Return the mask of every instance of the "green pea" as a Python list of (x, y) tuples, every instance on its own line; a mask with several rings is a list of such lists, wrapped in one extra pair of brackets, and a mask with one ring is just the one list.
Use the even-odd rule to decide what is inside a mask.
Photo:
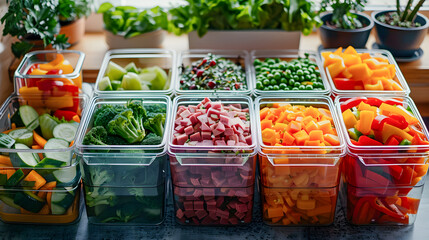
[(297, 88), (300, 90), (305, 90), (307, 88), (303, 85), (301, 85)]
[(288, 80), (285, 78), (281, 78), (280, 81), (282, 83), (287, 84)]
[(320, 76), (320, 70), (317, 69), (313, 72), (318, 76)]
[(295, 80), (293, 79), (289, 79), (289, 84), (290, 86), (294, 86), (295, 82)]
[(274, 79), (276, 80), (280, 80), (281, 78), (281, 74), (277, 72), (274, 74)]
[(269, 72), (270, 70), (270, 68), (265, 67), (261, 67), (261, 71), (264, 72)]
[(296, 71), (296, 74), (299, 76), (303, 76), (303, 71), (300, 69)]
[(268, 90), (273, 90), (273, 85), (269, 85), (268, 88)]
[(261, 65), (262, 63), (259, 59), (255, 59), (254, 61), (254, 65), (257, 66), (257, 65)]
[(273, 88), (273, 90), (279, 90), (280, 89), (278, 85), (274, 85)]
[(295, 82), (294, 85), (294, 87), (298, 87), (302, 85), (298, 82)]
[(300, 79), (301, 78), (297, 75), (294, 75), (293, 78), (295, 81), (299, 81)]
[(287, 67), (287, 70), (292, 71), (294, 71), (295, 67), (293, 64), (289, 64)]
[(256, 81), (256, 87), (257, 89), (262, 90), (264, 87), (262, 82), (258, 81), (257, 83)]
[(291, 89), (295, 91), (300, 89), (297, 87), (294, 87)]
[(266, 58), (265, 62), (270, 65), (272, 65), (276, 63), (277, 62), (273, 59), (269, 59), (271, 58), (267, 59)]
[(267, 75), (267, 78), (270, 80), (274, 78), (274, 75), (270, 73), (270, 74)]
[(269, 90), (268, 87), (264, 87), (263, 91), (268, 91)]
[(263, 81), (263, 85), (266, 86), (270, 85), (270, 80), (268, 79), (264, 79)]
[(275, 79), (271, 79), (270, 84), (273, 85), (277, 85), (277, 81)]
[(311, 81), (311, 76), (309, 75), (304, 75), (305, 81)]
[(279, 88), (283, 90), (287, 88), (287, 85), (285, 83), (281, 83), (279, 86)]
[(306, 85), (305, 88), (307, 90), (313, 90), (313, 86), (311, 85)]

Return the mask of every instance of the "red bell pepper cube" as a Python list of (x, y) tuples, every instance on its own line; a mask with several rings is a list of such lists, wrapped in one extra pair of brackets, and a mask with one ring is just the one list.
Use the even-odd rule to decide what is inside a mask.
[[(371, 205), (377, 210), (381, 212), (394, 218), (400, 219), (404, 219), (405, 217), (405, 215), (401, 213), (398, 209), (393, 207), (394, 206), (386, 206), (380, 198), (375, 198), (371, 201)], [(394, 205), (393, 203), (392, 205)]]
[(408, 127), (408, 124), (403, 116), (395, 115), (394, 116), (396, 117), (381, 115), (377, 115), (374, 119), (371, 126), (371, 129), (375, 130), (382, 131), (383, 127), (385, 123), (392, 125), (401, 129), (404, 129)]
[(417, 214), (418, 209), (420, 201), (420, 199), (408, 197), (400, 197), (401, 201), (401, 206), (407, 209), (409, 214)]
[(56, 110), (54, 114), (54, 116), (61, 120), (62, 119), (64, 118), (66, 121), (71, 121), (76, 114), (77, 116), (77, 113), (72, 111), (62, 110)]
[(391, 105), (398, 105), (403, 106), (403, 102), (399, 100), (395, 99), (387, 99), (389, 100), (384, 100), (384, 103)]
[(348, 109), (352, 108), (359, 105), (361, 102), (365, 102), (366, 104), (367, 98), (365, 97), (355, 97), (347, 100), (341, 104), (341, 111), (343, 112)]
[(368, 98), (366, 103), (372, 106), (380, 107), (380, 106), (384, 101), (378, 98)]
[(333, 79), (333, 81), (337, 89), (342, 90), (354, 90), (355, 88), (355, 86), (362, 86), (363, 88), (363, 84), (362, 81), (358, 81), (346, 78), (341, 78), (337, 77)]
[(367, 136), (363, 135), (359, 137), (358, 141), (358, 145), (365, 146), (380, 146), (384, 145), (382, 143)]

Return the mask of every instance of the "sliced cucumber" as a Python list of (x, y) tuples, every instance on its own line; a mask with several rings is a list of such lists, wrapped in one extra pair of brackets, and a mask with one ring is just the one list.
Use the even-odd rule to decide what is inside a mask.
[(26, 191), (24, 192), (17, 192), (15, 195), (14, 199), (14, 203), (19, 206), (30, 212), (37, 213), (42, 209), (45, 204), (45, 201), (32, 192), (30, 191)]
[(113, 90), (117, 90), (121, 87), (122, 83), (122, 82), (117, 80), (113, 80), (112, 79), (111, 84)]
[(63, 139), (69, 142), (71, 142), (75, 137), (77, 130), (77, 128), (75, 124), (69, 123), (60, 123), (62, 124), (58, 124), (53, 130), (53, 136), (56, 138)]
[(9, 136), (13, 138), (16, 142), (16, 143), (20, 143), (24, 144), (29, 147), (31, 147), (33, 144), (33, 132), (28, 130), (29, 129), (19, 129), (9, 132)]
[[(67, 168), (62, 168), (58, 170), (53, 171), (53, 173), (52, 173), (55, 179), (58, 183), (65, 183), (72, 185), (72, 182), (75, 182), (77, 176), (76, 167), (71, 167)], [(58, 185), (62, 186), (60, 184)]]
[(124, 68), (115, 63), (111, 61), (108, 64), (107, 70), (106, 71), (106, 75), (112, 80), (121, 80), (122, 78), (127, 72)]
[(20, 106), (19, 111), (22, 121), (27, 128), (33, 121), (38, 120), (39, 115), (38, 114), (36, 110), (32, 107), (28, 105), (22, 105), (24, 106)]
[(44, 114), (39, 117), (39, 120), (40, 126), (42, 133), (43, 137), (47, 140), (54, 137), (53, 133), (53, 129), (58, 125), (58, 123), (51, 115), (47, 114)]
[(51, 174), (58, 169), (58, 168), (66, 166), (66, 164), (65, 162), (49, 158), (45, 157), (47, 158), (42, 159), (35, 167), (36, 168), (35, 171), (41, 175), (43, 177), (44, 177), (47, 182), (54, 181), (55, 181), (55, 177)]
[(35, 119), (34, 121), (29, 124), (26, 128), (30, 131), (34, 131), (35, 130), (40, 126), (39, 121), (39, 119)]
[(66, 212), (68, 210), (56, 204), (53, 204), (52, 202), (51, 207), (51, 213), (54, 215), (64, 215)]
[(61, 207), (65, 209), (68, 209), (72, 204), (74, 200), (75, 196), (67, 192), (54, 192), (52, 193), (51, 202), (53, 206), (54, 204)]
[(0, 148), (13, 148), (11, 147), (15, 144), (15, 140), (7, 134), (1, 133), (0, 134)]
[(23, 169), (18, 169), (7, 181), (4, 186), (6, 187), (4, 188), (8, 188), (16, 186), (20, 183), (25, 176), (22, 170)]
[[(21, 207), (15, 204), (13, 198), (10, 197), (10, 194), (6, 195), (7, 194), (0, 194), (0, 201), (4, 202), (7, 205), (13, 208), (20, 210), (21, 208)], [(2, 211), (4, 212), (3, 209)]]
[[(10, 153), (11, 161), (13, 166), (16, 167), (33, 167), (37, 165), (40, 160), (39, 156), (37, 153), (23, 152), (18, 151), (15, 153)], [(30, 149), (28, 146), (21, 143), (16, 143), (15, 145), (15, 149)]]
[(134, 62), (130, 62), (125, 68), (126, 71), (129, 72), (139, 73), (139, 69), (137, 67)]
[(98, 87), (100, 91), (111, 91), (113, 90), (110, 79), (108, 76), (104, 76), (106, 77), (103, 77), (101, 81), (99, 83), (99, 87)]
[[(66, 165), (70, 165), (71, 159), (71, 151), (62, 151), (58, 152), (47, 152), (45, 153), (45, 157), (51, 158), (57, 160), (62, 161), (66, 163)], [(52, 138), (47, 141), (47, 142), (44, 147), (44, 149), (64, 149), (68, 148), (69, 144), (66, 140), (57, 138)]]

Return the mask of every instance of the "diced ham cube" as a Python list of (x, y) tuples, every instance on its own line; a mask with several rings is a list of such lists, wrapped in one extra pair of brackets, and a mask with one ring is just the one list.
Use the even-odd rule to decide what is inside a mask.
[(199, 198), (202, 194), (203, 193), (201, 189), (195, 189), (194, 194), (193, 192), (193, 197), (198, 198)]
[[(247, 145), (245, 138), (242, 134), (237, 135), (239, 136), (239, 142), (246, 143)], [(185, 131), (186, 133), (186, 128)]]
[(198, 142), (202, 141), (202, 138), (200, 132), (197, 132), (195, 133), (190, 136), (190, 140), (192, 141), (196, 141)]
[(213, 118), (208, 118), (208, 121), (209, 125), (212, 125), (216, 123), (216, 120), (212, 119)]
[(226, 144), (224, 140), (216, 140), (215, 145), (220, 146), (226, 146)]
[(237, 110), (237, 111), (241, 111), (242, 107), (241, 108), (241, 104), (231, 104), (229, 105), (231, 109), (232, 108), (233, 108)]
[(175, 129), (176, 132), (179, 133), (184, 133), (185, 126), (178, 125)]
[(190, 135), (194, 132), (194, 130), (192, 126), (193, 125), (189, 126), (184, 129), (185, 133), (185, 134)]
[(212, 139), (212, 135), (211, 132), (201, 132), (201, 136), (203, 140), (211, 140)]
[(206, 123), (202, 123), (201, 126), (201, 131), (206, 132), (211, 132), (212, 130)]
[(227, 116), (221, 115), (220, 118), (220, 122), (224, 124), (225, 126), (230, 127), (231, 125), (231, 118), (230, 118)]
[(192, 123), (189, 118), (185, 118), (187, 119), (180, 120), (180, 125), (184, 126), (188, 126), (192, 124)]
[(200, 103), (205, 104), (212, 101), (207, 97), (205, 98), (204, 99), (204, 100)]
[(190, 116), (191, 114), (191, 112), (187, 109), (185, 110), (181, 113), (180, 112), (180, 116), (183, 118), (186, 118)]
[(248, 145), (252, 145), (252, 137), (253, 136), (249, 135), (245, 137), (245, 140)]
[(197, 116), (191, 115), (189, 118), (192, 124), (194, 124), (194, 125), (200, 121), (195, 117)]
[(245, 112), (249, 112), (249, 108), (245, 108), (240, 111), (247, 113)]
[(193, 126), (194, 132), (201, 132), (201, 125), (199, 122)]
[(236, 142), (233, 140), (228, 140), (227, 143), (228, 146), (235, 146)]
[(229, 111), (231, 112), (228, 112), (228, 116), (232, 119), (236, 117), (237, 116), (237, 112), (233, 111)]
[(216, 137), (222, 134), (222, 132), (221, 132), (216, 129), (213, 130), (213, 135)]
[(241, 119), (237, 117), (234, 118), (235, 126), (237, 126), (244, 130), (245, 126), (245, 125)]
[(229, 140), (232, 140), (236, 142), (239, 142), (239, 138), (237, 134), (236, 134), (229, 136)]
[(217, 125), (216, 130), (222, 132), (226, 131), (225, 130), (225, 125), (221, 122), (220, 121)]
[(183, 118), (179, 117), (175, 120), (174, 124), (175, 122), (175, 126), (180, 125), (181, 125), (181, 121), (182, 119)]
[(188, 140), (188, 136), (185, 134), (183, 134), (181, 135), (177, 137), (176, 136), (177, 141), (177, 145), (184, 145), (187, 140)]
[(197, 106), (193, 105), (189, 105), (188, 108), (191, 113), (195, 113), (197, 108)]
[(222, 106), (222, 103), (220, 102), (212, 102), (211, 104), (211, 108), (220, 110)]
[(191, 218), (195, 216), (195, 212), (192, 210), (185, 210), (184, 214), (187, 218)]
[[(236, 204), (236, 205), (235, 209), (239, 212), (245, 213), (244, 212), (248, 211), (247, 204)], [(195, 203), (194, 201), (194, 205), (195, 206)], [(194, 209), (196, 208), (194, 207)]]
[(210, 139), (212, 138), (208, 139), (210, 140), (206, 139), (201, 142), (202, 144), (202, 146), (213, 146), (213, 141)]
[(208, 214), (204, 209), (204, 208), (202, 209), (195, 212), (195, 213), (198, 219), (200, 220), (207, 216)]
[(202, 114), (202, 115), (197, 116), (197, 119), (202, 123), (207, 123), (208, 122), (208, 118), (206, 114)]
[(225, 136), (229, 136), (234, 135), (234, 130), (231, 128), (225, 128), (224, 134)]

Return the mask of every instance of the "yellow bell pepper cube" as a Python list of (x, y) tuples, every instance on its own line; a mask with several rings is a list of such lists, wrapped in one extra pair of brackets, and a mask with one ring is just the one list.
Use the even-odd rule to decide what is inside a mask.
[(362, 62), (365, 63), (369, 68), (373, 70), (375, 69), (379, 69), (388, 65), (388, 63), (383, 62), (379, 62), (379, 61), (373, 58), (369, 59), (367, 59)]
[(407, 122), (411, 125), (415, 124), (419, 122), (419, 120), (415, 117), (407, 110), (402, 106), (399, 105), (395, 106), (390, 105), (385, 103), (382, 103), (379, 108), (382, 112), (383, 115), (387, 115), (388, 116), (391, 114), (396, 114), (404, 116)]
[(383, 84), (381, 80), (378, 80), (378, 82), (374, 84), (364, 84), (364, 86), (365, 90), (369, 90), (373, 91), (380, 90), (384, 90)]
[(347, 68), (342, 71), (342, 75), (346, 78), (347, 78), (351, 79), (353, 76), (348, 70)]
[(346, 68), (343, 61), (341, 59), (341, 61), (334, 63), (328, 66), (327, 68), (329, 72), (331, 77), (333, 78), (337, 77), (340, 73), (344, 71)]
[(357, 121), (356, 117), (352, 112), (350, 109), (348, 109), (342, 113), (343, 119), (347, 129), (354, 127)]
[(386, 66), (387, 67), (383, 67), (378, 69), (374, 69), (373, 72), (372, 77), (384, 77), (390, 79), (392, 79), (391, 73), (388, 67)]
[(362, 62), (361, 57), (360, 59), (359, 55), (353, 54), (343, 54), (342, 59), (343, 57), (344, 63), (347, 67), (357, 64), (361, 64)]
[(355, 47), (349, 46), (345, 49), (344, 54), (351, 54), (358, 55), (357, 51), (353, 48)]
[(392, 86), (392, 90), (399, 90), (397, 91), (403, 90), (402, 86), (397, 82), (396, 81), (392, 79), (388, 79), (388, 81), (391, 85)]
[(333, 54), (329, 52), (328, 54), (325, 53), (322, 55), (324, 59), (324, 67), (328, 66), (332, 64), (336, 64), (335, 63), (343, 61), (342, 57), (338, 55), (334, 54)]
[(383, 126), (382, 133), (382, 137), (383, 143), (386, 143), (391, 136), (394, 135), (395, 135), (407, 140), (412, 141), (413, 137), (413, 136), (407, 133), (406, 131), (389, 124), (385, 123)]
[(372, 71), (366, 64), (362, 63), (361, 64), (357, 64), (349, 67), (349, 72), (354, 76), (352, 77), (356, 80), (361, 80), (366, 79), (371, 77), (372, 73)]
[(372, 123), (374, 119), (375, 115), (374, 111), (364, 110), (360, 112), (360, 123), (359, 128), (358, 130), (365, 135), (368, 135), (371, 130)]
[(393, 88), (392, 83), (388, 80), (392, 80), (385, 77), (379, 77), (376, 79), (380, 79), (383, 85), (384, 90), (393, 90)]

